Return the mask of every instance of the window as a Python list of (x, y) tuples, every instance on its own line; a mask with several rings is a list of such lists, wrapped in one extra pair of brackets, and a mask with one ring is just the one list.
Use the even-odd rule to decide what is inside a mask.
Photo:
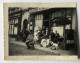
[(12, 28), (11, 24), (10, 26), (9, 24), (9, 34), (11, 34)]
[(62, 12), (58, 11), (58, 17), (61, 17), (61, 13)]
[(65, 10), (61, 10), (61, 16), (64, 17), (65, 15)]
[(43, 19), (43, 15), (41, 13), (40, 15), (36, 15), (35, 18), (35, 20), (42, 20)]
[(71, 9), (68, 9), (67, 12), (66, 17), (71, 17)]

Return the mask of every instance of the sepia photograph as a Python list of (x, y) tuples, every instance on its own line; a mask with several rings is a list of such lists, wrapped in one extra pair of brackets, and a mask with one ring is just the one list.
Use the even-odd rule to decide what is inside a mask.
[(42, 6), (41, 8), (40, 6), (38, 7), (37, 5), (33, 7), (29, 6), (18, 6), (14, 5), (16, 6), (8, 7), (7, 17), (8, 21), (8, 27), (7, 25), (8, 29), (7, 28), (8, 32), (8, 39), (7, 39), (8, 41), (6, 46), (8, 47), (8, 55), (11, 56), (76, 56), (78, 55), (77, 50), (78, 52), (78, 35), (77, 28), (78, 30), (77, 25), (77, 14), (76, 7), (48, 7), (48, 6), (46, 7)]

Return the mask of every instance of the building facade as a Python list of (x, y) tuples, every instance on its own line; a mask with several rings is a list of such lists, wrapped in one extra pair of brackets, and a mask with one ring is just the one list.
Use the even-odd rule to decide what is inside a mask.
[(8, 10), (8, 14), (9, 18), (8, 16), (9, 24), (9, 35), (12, 36), (17, 36), (22, 29), (23, 31), (23, 28), (25, 28), (29, 30), (29, 17), (30, 13), (29, 10), (34, 9), (36, 8), (28, 8), (24, 9), (20, 7), (11, 7), (13, 8), (9, 8)]
[(36, 29), (35, 28), (37, 27), (42, 28), (40, 29), (44, 31), (44, 34), (46, 34), (46, 30), (47, 28), (49, 35), (51, 30), (55, 33), (56, 33), (56, 31), (59, 33), (61, 41), (62, 40), (64, 40), (60, 42), (62, 42), (62, 48), (65, 49), (69, 47), (66, 45), (71, 45), (69, 46), (73, 45), (75, 47), (77, 43), (76, 39), (77, 35), (76, 37), (77, 33), (76, 35), (77, 31), (76, 28), (77, 30), (76, 26), (77, 22), (76, 21), (76, 9), (74, 8), (48, 8), (48, 9), (37, 11), (30, 14), (31, 18), (32, 16), (33, 18), (31, 22), (33, 23), (33, 25), (32, 29), (35, 35), (36, 31), (35, 33)]
[(9, 18), (8, 16), (9, 24), (9, 35), (13, 36), (17, 36), (17, 35), (21, 29), (21, 24), (22, 16), (22, 12), (21, 8), (17, 7), (15, 8), (9, 8), (8, 10), (8, 14)]

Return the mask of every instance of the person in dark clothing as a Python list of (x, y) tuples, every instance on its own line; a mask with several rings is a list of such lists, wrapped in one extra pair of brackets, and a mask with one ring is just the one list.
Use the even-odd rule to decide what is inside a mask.
[(22, 39), (25, 43), (27, 36), (28, 38), (28, 33), (29, 33), (27, 29), (28, 24), (28, 20), (26, 19), (24, 19), (23, 24), (23, 39)]
[(30, 32), (26, 29), (24, 30), (23, 31), (23, 40), (25, 43), (27, 36), (28, 38), (29, 33)]
[(39, 43), (41, 43), (41, 40), (44, 38), (45, 34), (44, 36), (44, 31), (43, 30), (38, 33), (39, 35)]
[(58, 34), (56, 30), (56, 32), (54, 42), (57, 43), (58, 43), (59, 37), (60, 37), (59, 32)]
[(22, 31), (22, 29), (19, 34), (20, 40), (22, 40), (23, 36)]
[(67, 29), (66, 34), (67, 34), (66, 38), (67, 36), (67, 40), (74, 40), (74, 30), (70, 29)]
[(53, 42), (55, 38), (55, 35), (51, 29), (50, 37), (51, 35), (51, 41)]
[(39, 31), (38, 34), (38, 41), (40, 44), (41, 40), (41, 31)]
[(33, 36), (30, 34), (29, 34), (26, 40), (26, 44), (28, 49), (34, 49), (34, 43)]
[(41, 39), (44, 38), (45, 35), (43, 29), (42, 32), (40, 36), (41, 36)]

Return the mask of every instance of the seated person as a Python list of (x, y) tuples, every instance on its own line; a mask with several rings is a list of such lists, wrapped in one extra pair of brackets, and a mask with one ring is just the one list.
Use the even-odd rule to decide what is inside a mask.
[(54, 43), (52, 43), (51, 49), (53, 50), (57, 50), (58, 48), (58, 44)]
[[(57, 30), (55, 34), (51, 32), (51, 39), (50, 44), (52, 45), (51, 49), (55, 50), (58, 49), (59, 42), (59, 38), (60, 36), (58, 32), (57, 34)], [(53, 37), (54, 37), (54, 38), (53, 39)]]
[(48, 47), (49, 43), (49, 40), (48, 35), (46, 35), (45, 36), (44, 31), (42, 31), (41, 38), (41, 47)]
[(55, 35), (51, 29), (50, 38), (51, 36), (51, 40), (53, 43), (55, 36)]
[(49, 39), (44, 38), (44, 39), (41, 40), (41, 46), (43, 47), (47, 47), (49, 44)]
[(59, 36), (59, 32), (58, 34), (56, 30), (54, 41), (54, 43), (58, 43), (60, 35)]
[(34, 43), (33, 36), (30, 34), (29, 34), (26, 40), (26, 44), (29, 50), (30, 49), (34, 49)]

